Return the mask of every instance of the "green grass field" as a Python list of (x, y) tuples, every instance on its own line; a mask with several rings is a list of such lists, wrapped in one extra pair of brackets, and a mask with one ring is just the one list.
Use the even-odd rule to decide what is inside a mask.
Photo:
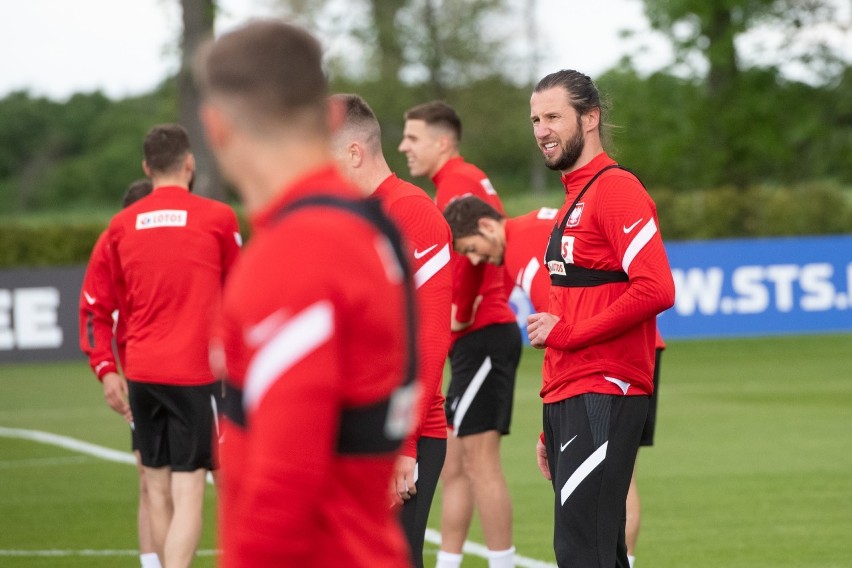
[[(637, 559), (638, 568), (681, 568), (693, 566), (823, 568), (852, 566), (847, 539), (852, 526), (852, 335), (836, 335), (693, 342), (670, 341), (663, 358), (656, 446), (640, 451), (639, 480), (644, 512)], [(130, 465), (109, 462), (55, 446), (0, 436), (0, 567), (137, 567), (135, 532), (136, 472)], [(129, 450), (129, 431), (102, 401), (102, 392), (83, 361), (64, 364), (0, 365), (0, 427), (37, 430), (62, 435), (122, 451)], [(552, 492), (535, 467), (533, 448), (540, 428), (539, 371), (542, 352), (526, 349), (518, 378), (513, 434), (505, 439), (503, 458), (514, 503), (515, 541), (520, 556), (551, 563)], [(206, 524), (200, 549), (215, 550), (215, 495), (209, 490)], [(486, 567), (486, 561), (471, 554), (465, 558), (464, 567)], [(194, 566), (214, 566), (215, 560), (207, 552)], [(481, 532), (476, 520), (469, 539), (481, 544)], [(439, 497), (429, 525), (438, 529)], [(434, 559), (435, 545), (427, 549)]]

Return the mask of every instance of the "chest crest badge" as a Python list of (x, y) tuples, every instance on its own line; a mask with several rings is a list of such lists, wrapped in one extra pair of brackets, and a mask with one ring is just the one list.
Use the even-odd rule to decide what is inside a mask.
[(584, 209), (584, 201), (576, 205), (568, 219), (566, 223), (566, 227), (574, 227), (578, 226)]

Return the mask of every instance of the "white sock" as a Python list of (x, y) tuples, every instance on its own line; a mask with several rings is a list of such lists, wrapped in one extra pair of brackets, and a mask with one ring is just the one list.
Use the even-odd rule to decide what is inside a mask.
[(632, 556), (628, 555), (628, 560), (630, 568), (633, 568), (635, 561), (635, 556)]
[(462, 554), (457, 554), (439, 550), (437, 557), (437, 561), (436, 568), (460, 568), (463, 556)]
[(161, 564), (156, 553), (146, 553), (140, 555), (141, 568), (162, 568)]
[(515, 552), (515, 547), (513, 546), (508, 549), (499, 551), (488, 550), (487, 555), (488, 556), (489, 568), (514, 568)]

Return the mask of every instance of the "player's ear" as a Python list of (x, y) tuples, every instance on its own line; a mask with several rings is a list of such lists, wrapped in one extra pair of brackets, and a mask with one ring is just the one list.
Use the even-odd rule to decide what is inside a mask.
[(144, 174), (145, 172), (146, 177), (151, 178), (152, 176), (151, 171), (146, 161), (146, 160), (143, 159), (142, 163), (142, 167)]
[(352, 166), (357, 168), (361, 166), (364, 160), (364, 156), (363, 149), (357, 142), (351, 142), (347, 147), (347, 155)]
[(581, 118), (585, 128), (585, 132), (588, 132), (597, 130), (600, 120), (600, 108), (595, 107), (590, 110)]
[(437, 137), (436, 141), (440, 150), (440, 154), (445, 154), (450, 153), (454, 146), (455, 146), (455, 142), (452, 136), (445, 132), (440, 132)]
[(216, 150), (225, 146), (230, 138), (230, 126), (227, 119), (221, 111), (216, 107), (211, 105), (204, 104), (199, 111), (199, 116), (204, 127), (205, 134), (208, 142), (211, 149)]
[(185, 167), (190, 171), (194, 171), (196, 166), (194, 155), (192, 152), (189, 152), (185, 160)]
[(477, 223), (479, 231), (484, 234), (489, 235), (493, 235), (496, 231), (496, 227), (497, 221), (489, 217), (481, 217)]

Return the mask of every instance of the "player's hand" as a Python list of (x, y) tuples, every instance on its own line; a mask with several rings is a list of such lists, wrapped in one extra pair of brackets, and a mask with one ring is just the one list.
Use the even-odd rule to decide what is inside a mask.
[(536, 445), (536, 459), (539, 469), (544, 477), (549, 481), (551, 480), (551, 475), (549, 466), (549, 462), (546, 451), (545, 446), (539, 438)]
[(391, 482), (391, 496), (392, 506), (399, 506), (416, 494), (416, 487), (414, 475), (416, 464), (416, 459), (405, 455), (401, 455), (396, 458), (393, 476)]
[(474, 300), (471, 312), (471, 317), (469, 321), (461, 322), (457, 320), (457, 306), (454, 302), (451, 306), (451, 331), (456, 332), (463, 330), (473, 324), (477, 310), (483, 299), (483, 295), (478, 295)]
[(133, 422), (131, 410), (128, 402), (128, 389), (126, 379), (117, 373), (111, 372), (105, 374), (102, 379), (105, 400), (109, 406), (129, 423)]
[(532, 347), (539, 348), (544, 348), (546, 339), (556, 324), (559, 320), (558, 316), (544, 312), (529, 315), (527, 319), (527, 333)]

